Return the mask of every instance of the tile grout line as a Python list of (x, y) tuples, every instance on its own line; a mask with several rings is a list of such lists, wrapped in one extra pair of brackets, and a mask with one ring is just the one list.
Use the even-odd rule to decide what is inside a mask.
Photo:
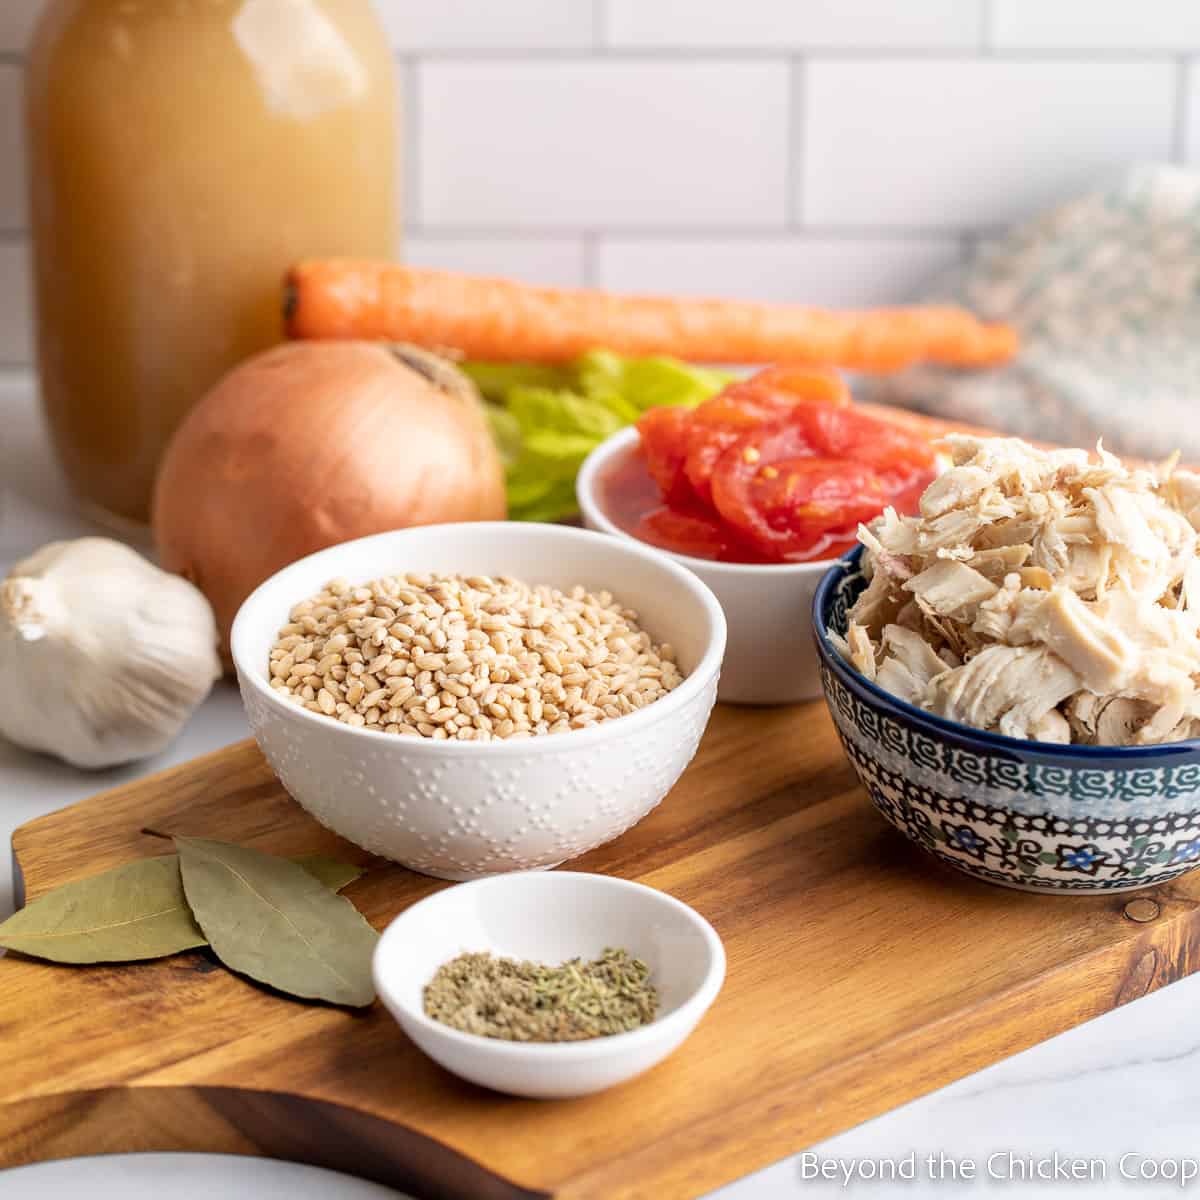
[(1189, 125), (1190, 78), (1192, 71), (1192, 61), (1186, 56), (1179, 56), (1176, 67), (1175, 110), (1173, 115), (1171, 157), (1173, 163), (1182, 165), (1187, 162), (1188, 155)]
[(606, 0), (592, 0), (591, 27), (592, 47), (599, 54), (606, 53), (609, 49), (607, 42), (609, 23), (609, 14)]
[(1192, 140), (1196, 133), (1192, 125), (1192, 94), (1200, 85), (1200, 56), (1190, 55), (1185, 58), (1186, 67), (1185, 74), (1185, 88), (1181, 128), (1183, 158), (1185, 162), (1191, 161), (1189, 154)]
[(585, 287), (593, 288), (598, 286), (598, 257), (602, 233), (593, 230), (584, 232), (581, 237), (583, 277), (583, 283)]
[[(529, 242), (581, 241), (589, 236), (602, 240), (694, 243), (706, 241), (751, 241), (780, 242), (837, 241), (858, 242), (875, 240), (904, 242), (949, 241), (964, 237), (987, 236), (1003, 231), (1003, 226), (980, 228), (959, 225), (942, 227), (801, 225), (785, 228), (772, 224), (755, 227), (684, 227), (647, 225), (598, 228), (594, 226), (546, 227), (477, 226), (427, 225), (413, 216), (404, 222), (406, 236), (433, 241), (470, 241)], [(27, 227), (0, 228), (0, 246), (24, 247), (29, 243), (30, 232)]]
[(981, 0), (980, 6), (979, 39), (978, 53), (983, 57), (991, 57), (994, 53), (994, 16), (992, 0)]
[[(1074, 64), (1166, 63), (1200, 53), (1200, 43), (1167, 49), (1152, 48), (996, 47), (990, 44), (933, 47), (874, 45), (852, 46), (788, 45), (724, 46), (625, 46), (603, 43), (592, 46), (528, 47), (497, 46), (455, 47), (391, 47), (392, 55), (398, 61), (462, 63), (508, 61), (638, 62), (659, 60), (677, 63), (774, 59), (778, 61), (799, 55), (810, 60), (847, 61), (901, 61), (908, 58), (920, 63), (932, 60), (971, 62), (983, 57), (1004, 62), (1066, 62)], [(25, 67), (28, 58), (22, 50), (0, 50), (0, 66)]]
[(806, 150), (805, 121), (807, 106), (807, 72), (804, 58), (792, 55), (788, 61), (788, 75), (785, 122), (787, 141), (786, 189), (784, 223), (788, 231), (803, 228), (804, 172)]
[[(401, 126), (403, 137), (401, 174), (403, 193), (400, 199), (400, 211), (398, 222), (402, 236), (421, 226), (419, 162), (421, 138), (420, 127), (419, 73), (420, 67), (418, 56), (410, 55), (402, 58), (402, 103)], [(405, 216), (412, 213), (412, 229), (406, 224)]]
[(411, 234), (432, 240), (556, 241), (578, 239), (590, 234), (612, 240), (692, 242), (710, 240), (742, 241), (869, 240), (918, 241), (944, 241), (977, 233), (988, 234), (1004, 226), (981, 229), (965, 225), (939, 226), (845, 226), (809, 225), (793, 228), (783, 228), (774, 223), (757, 226), (701, 226), (623, 225), (598, 228), (594, 225), (550, 226), (504, 226), (423, 224), (414, 219), (407, 228)]
[[(1028, 47), (998, 48), (990, 44), (986, 48), (976, 44), (953, 47), (891, 46), (831, 46), (795, 45), (660, 47), (617, 46), (606, 44), (596, 47), (469, 47), (393, 48), (393, 55), (430, 63), (556, 62), (601, 63), (662, 61), (676, 64), (772, 60), (781, 61), (797, 55), (809, 60), (861, 62), (913, 60), (918, 63), (933, 61), (975, 62), (981, 58), (1012, 63), (1062, 62), (1075, 64), (1170, 63), (1182, 55), (1200, 54), (1200, 42), (1182, 47), (1137, 49), (1058, 47)], [(0, 51), (0, 64), (9, 61), (18, 66), (24, 63), (24, 55)]]

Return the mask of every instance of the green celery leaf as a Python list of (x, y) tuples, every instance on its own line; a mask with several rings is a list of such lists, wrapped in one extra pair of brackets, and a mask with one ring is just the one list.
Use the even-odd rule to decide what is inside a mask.
[(525, 435), (525, 451), (531, 458), (539, 460), (547, 470), (554, 472), (554, 478), (562, 478), (564, 471), (572, 479), (586, 457), (603, 439), (592, 435), (561, 432), (549, 429), (543, 429)]
[(589, 397), (572, 391), (530, 387), (516, 387), (508, 392), (507, 407), (519, 423), (523, 437), (527, 440), (531, 433), (547, 431), (574, 434), (583, 434), (602, 439), (622, 428), (624, 423), (611, 409)]
[(623, 388), (626, 370), (629, 363), (637, 360), (629, 360), (611, 351), (603, 349), (596, 349), (587, 352), (580, 356), (575, 365), (579, 389), (589, 394), (607, 390), (620, 392)]
[(540, 503), (555, 487), (557, 481), (548, 476), (528, 459), (523, 464), (519, 464), (507, 475), (507, 490), (510, 519), (522, 519), (516, 514), (521, 510)]
[(531, 522), (549, 522), (566, 520), (577, 515), (578, 511), (573, 479), (554, 481), (540, 499), (522, 506), (510, 513), (513, 519)]
[(502, 463), (507, 467), (516, 462), (521, 455), (522, 435), (521, 426), (515, 415), (506, 408), (494, 403), (486, 403), (484, 408)]
[(650, 357), (628, 360), (625, 365), (623, 392), (625, 398), (641, 412), (653, 407), (664, 406), (695, 406), (719, 392), (735, 378), (731, 373), (708, 368), (694, 367), (670, 358)]
[(574, 364), (564, 367), (532, 364), (468, 363), (461, 365), (489, 401), (489, 420), (506, 469), (506, 484), (510, 517), (520, 520), (561, 520), (578, 512), (573, 491), (573, 479), (587, 454), (609, 436), (637, 420), (649, 408), (664, 405), (695, 405), (717, 393), (735, 376), (719, 370), (695, 366), (667, 357), (626, 358), (602, 348), (585, 353)]
[(595, 350), (582, 355), (576, 364), (580, 388), (587, 396), (604, 397), (614, 393), (637, 415), (651, 407), (680, 405), (693, 406), (715, 394), (735, 378), (732, 373), (710, 368), (698, 367), (667, 357), (661, 356), (625, 359), (609, 351)]
[(572, 368), (522, 363), (465, 362), (458, 365), (460, 370), (472, 380), (485, 399), (493, 403), (504, 403), (510, 388), (527, 386), (556, 389), (574, 387), (576, 375)]

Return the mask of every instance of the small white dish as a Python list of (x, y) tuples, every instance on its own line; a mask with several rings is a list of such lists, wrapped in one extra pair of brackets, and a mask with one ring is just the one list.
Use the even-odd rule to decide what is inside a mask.
[[(386, 928), (374, 955), (374, 978), (380, 996), (403, 1030), (424, 1052), (449, 1071), (481, 1086), (520, 1096), (557, 1099), (594, 1093), (635, 1077), (666, 1058), (688, 1037), (718, 994), (725, 976), (725, 953), (719, 937), (707, 921), (683, 902), (645, 885), (603, 875), (559, 871), (550, 873), (518, 873), (447, 888), (406, 909)], [(427, 1017), (423, 1010), (423, 990), (440, 965), (467, 951), (556, 965), (573, 957), (593, 959), (609, 946), (623, 949), (646, 962), (661, 1000), (655, 1021), (630, 1032), (571, 1043), (518, 1043), (464, 1033)]]
[[(288, 792), (320, 822), (357, 845), (428, 875), (460, 880), (559, 864), (618, 836), (649, 813), (670, 790), (694, 754), (711, 712), (725, 644), (725, 621), (716, 598), (694, 575), (648, 548), (565, 526), (512, 522), (478, 522), (410, 528), (347, 542), (302, 559), (268, 578), (241, 606), (233, 626), (230, 646), (253, 736)], [(564, 733), (484, 743), (406, 737), (355, 727), (305, 710), (269, 687), (269, 650), (291, 607), (339, 575), (355, 582), (404, 571), (504, 575), (566, 589), (576, 584), (610, 592), (639, 613), (640, 623), (657, 642), (671, 642), (685, 679), (667, 695), (632, 714)]]
[[(822, 694), (821, 676), (811, 628), (811, 605), (818, 583), (838, 559), (801, 563), (736, 564), (707, 560), (652, 547), (657, 552), (692, 571), (714, 592), (724, 611), (728, 627), (728, 647), (717, 698), (723, 702), (760, 705), (792, 703), (813, 699)], [(586, 527), (640, 545), (646, 545), (614, 523), (604, 511), (601, 483), (611, 472), (618, 471), (637, 451), (640, 436), (632, 426), (609, 437), (587, 457), (577, 477), (576, 492)]]

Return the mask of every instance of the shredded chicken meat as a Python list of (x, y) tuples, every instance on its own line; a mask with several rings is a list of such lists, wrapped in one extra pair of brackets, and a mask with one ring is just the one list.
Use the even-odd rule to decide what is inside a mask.
[(1200, 561), (1196, 554), (1200, 520), (1200, 477), (1176, 468), (1174, 458), (1157, 469), (1127, 466), (1099, 446), (1094, 457), (1081, 450), (1042, 451), (1016, 439), (953, 435), (944, 444), (954, 464), (927, 488), (917, 516), (903, 517), (890, 509), (859, 532), (869, 582), (851, 610), (846, 636), (835, 640), (853, 666), (889, 692), (938, 715), (1017, 738), (1105, 745), (1150, 744), (1200, 735)]

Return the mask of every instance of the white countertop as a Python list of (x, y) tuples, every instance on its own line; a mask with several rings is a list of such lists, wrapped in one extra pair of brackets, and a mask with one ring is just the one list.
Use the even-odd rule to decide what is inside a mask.
[[(824, 1143), (813, 1152), (829, 1171), (885, 1158), (916, 1175), (903, 1189), (908, 1197), (944, 1197), (964, 1190), (997, 1188), (1019, 1198), (1084, 1185), (1087, 1195), (1167, 1195), (1181, 1185), (1164, 1174), (1176, 1168), (1200, 1173), (1200, 1018), (1200, 975), (1186, 980)], [(295, 1164), (217, 1156), (153, 1154), (66, 1161), (0, 1172), (0, 1194), (7, 1200), (46, 1200), (87, 1195), (90, 1200), (212, 1200), (245, 1196), (263, 1200), (379, 1200), (397, 1195), (389, 1189)], [(185, 760), (245, 737), (248, 732), (234, 686), (219, 685), (168, 752), (157, 758), (113, 771), (85, 773), (0, 743), (0, 917), (11, 911), (10, 863), (3, 849), (16, 825), (122, 782)], [(28, 375), (0, 375), (0, 576), (17, 559), (49, 540), (99, 532), (76, 514), (49, 452)], [(804, 1179), (804, 1162), (795, 1157), (713, 1193), (722, 1200), (782, 1200), (799, 1195), (889, 1195), (896, 1184)], [(1029, 1183), (1029, 1157), (1049, 1173), (1060, 1155), (1058, 1183)], [(1094, 1160), (1075, 1181), (1061, 1178), (1069, 1159)], [(1140, 1171), (1157, 1173), (1149, 1182), (1137, 1178)], [(971, 1162), (975, 1181), (964, 1183)], [(1188, 1187), (1200, 1195), (1200, 1178)]]

